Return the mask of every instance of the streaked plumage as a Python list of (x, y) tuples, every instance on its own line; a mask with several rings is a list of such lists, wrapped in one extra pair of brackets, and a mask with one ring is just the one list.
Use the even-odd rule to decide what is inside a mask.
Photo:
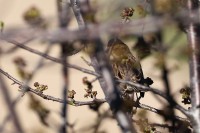
[[(136, 60), (136, 59), (132, 54), (127, 45), (117, 38), (116, 38), (109, 40), (107, 47), (107, 53), (111, 63), (114, 73), (115, 77), (116, 77), (119, 79), (131, 81), (136, 83), (140, 83), (143, 84), (144, 82), (144, 78), (140, 63)], [(122, 105), (123, 110), (129, 114), (131, 117), (133, 113), (134, 113), (133, 108), (136, 101), (135, 92), (140, 92), (140, 95), (139, 99), (144, 96), (144, 92), (141, 92), (135, 87), (132, 87), (125, 84), (119, 84), (119, 88), (121, 89), (121, 95), (123, 103), (123, 107)]]
[[(109, 40), (107, 47), (107, 53), (111, 62), (113, 68), (114, 74), (118, 79), (121, 79), (131, 81), (137, 83), (142, 83), (144, 80), (144, 78), (140, 63), (136, 60), (136, 59), (132, 54), (127, 45), (117, 38), (116, 38)], [(134, 89), (134, 92), (140, 92), (136, 89), (138, 88), (131, 88)], [(128, 89), (128, 87), (126, 86), (124, 86), (123, 89)]]
[[(140, 63), (132, 54), (127, 45), (117, 38), (116, 38), (109, 40), (107, 47), (107, 51), (106, 51), (109, 58), (116, 78), (129, 81), (147, 86), (151, 85), (154, 82), (148, 77), (144, 79), (144, 78)], [(122, 109), (126, 112), (131, 116), (135, 113), (134, 109), (134, 106), (137, 106), (137, 102), (139, 101), (141, 97), (144, 97), (144, 92), (142, 92), (137, 89), (139, 88), (129, 86), (125, 84), (120, 83), (119, 86), (119, 87), (121, 90), (121, 96), (123, 103)], [(136, 94), (139, 92), (140, 92), (140, 97), (135, 97), (135, 93)]]

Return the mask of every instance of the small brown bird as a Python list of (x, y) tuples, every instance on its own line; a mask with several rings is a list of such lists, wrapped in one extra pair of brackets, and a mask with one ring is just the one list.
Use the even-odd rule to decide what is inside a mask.
[[(144, 79), (143, 72), (141, 68), (140, 62), (133, 56), (127, 45), (117, 38), (116, 38), (109, 40), (107, 47), (107, 51), (106, 51), (110, 60), (114, 73), (115, 77), (119, 79), (130, 81), (141, 84), (147, 86), (151, 85), (153, 82), (150, 78), (146, 77), (148, 78)], [(122, 94), (121, 96), (123, 100), (124, 104), (124, 109), (125, 111), (131, 113), (132, 115), (134, 111), (133, 110), (134, 104), (136, 101), (137, 100), (139, 101), (141, 97), (144, 97), (144, 92), (139, 91), (136, 87), (132, 87), (125, 84), (119, 84)], [(138, 92), (140, 92), (140, 97), (135, 98), (135, 94), (137, 95)]]
[[(144, 78), (140, 63), (132, 54), (127, 45), (117, 38), (116, 38), (109, 40), (107, 47), (107, 52), (113, 68), (114, 74), (118, 79), (121, 79), (143, 84), (144, 80)], [(140, 92), (136, 89), (138, 88), (133, 88), (135, 92)], [(125, 89), (127, 89), (126, 87)]]
[[(140, 62), (133, 56), (127, 45), (117, 38), (116, 38), (109, 40), (107, 47), (107, 51), (106, 51), (110, 60), (114, 73), (115, 77), (119, 79), (135, 82), (133, 83), (139, 83), (145, 85), (151, 85), (144, 82), (148, 81), (152, 81), (150, 78), (144, 79), (143, 72), (141, 68)], [(124, 109), (125, 111), (131, 113), (129, 114), (133, 114), (134, 110), (133, 112), (134, 103), (142, 97), (144, 97), (144, 92), (139, 91), (136, 87), (132, 87), (125, 84), (119, 84), (119, 87), (121, 91), (121, 96), (123, 100), (124, 104)], [(135, 98), (135, 94), (137, 95), (138, 92), (140, 92), (140, 97)]]
[[(137, 83), (143, 83), (144, 79), (143, 73), (140, 64), (132, 54), (127, 45), (117, 38), (116, 38), (109, 40), (107, 47), (107, 53), (111, 63), (114, 73), (115, 77), (119, 79), (131, 81)], [(134, 92), (140, 92), (140, 95), (139, 99), (144, 96), (144, 92), (141, 92), (135, 87), (128, 86), (125, 84), (119, 84), (119, 87), (121, 92), (121, 96), (123, 100), (123, 107), (124, 111), (131, 115), (134, 113), (133, 109), (135, 101), (137, 100), (135, 96), (136, 93)]]

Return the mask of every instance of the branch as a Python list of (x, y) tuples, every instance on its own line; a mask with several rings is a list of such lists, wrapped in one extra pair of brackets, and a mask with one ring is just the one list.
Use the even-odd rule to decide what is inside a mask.
[[(192, 100), (191, 98), (192, 104), (192, 108), (194, 109), (199, 105), (200, 105), (200, 70), (200, 66), (199, 68), (200, 62), (200, 49), (199, 45), (200, 41), (199, 36), (200, 38), (200, 33), (199, 22), (198, 24), (194, 23), (190, 23), (187, 34), (188, 34), (189, 45), (190, 51), (191, 49), (190, 58), (190, 63), (189, 61), (190, 69), (190, 77), (191, 81), (190, 82), (190, 86), (192, 90)], [(198, 8), (198, 1), (192, 0), (188, 0), (189, 11), (191, 16), (189, 17), (193, 17), (193, 10)]]
[[(162, 97), (168, 101), (168, 102), (172, 100), (170, 99), (169, 99), (165, 93), (157, 89), (149, 87), (139, 84), (129, 81), (121, 80), (116, 80), (117, 82), (129, 85), (134, 87), (138, 87), (136, 88), (140, 91), (148, 92), (147, 91), (153, 92), (153, 93), (158, 95)], [(184, 109), (184, 108), (174, 101), (173, 101), (174, 103), (172, 104), (176, 105), (174, 107), (179, 110), (184, 114), (188, 116), (189, 115), (188, 110)]]
[[(3, 52), (3, 54), (9, 54), (14, 52), (20, 47), (14, 46), (12, 48), (8, 49), (8, 50)], [(20, 43), (24, 45), (34, 40), (36, 38), (32, 37), (30, 38), (29, 38), (22, 42)]]
[[(31, 80), (32, 78), (33, 80), (33, 78), (36, 73), (44, 64), (44, 58), (41, 57), (38, 62), (34, 69), (33, 69), (31, 73), (32, 73), (32, 76), (28, 79), (26, 80), (24, 84), (27, 85), (28, 85)], [(7, 122), (11, 119), (11, 115), (7, 115), (4, 119), (0, 127), (0, 132), (3, 131), (4, 128)], [(21, 93), (18, 97), (17, 95), (17, 99), (16, 97), (15, 100), (12, 102), (12, 106), (16, 107), (14, 106), (19, 102), (21, 98)], [(44, 53), (47, 53), (45, 54), (49, 53), (50, 49), (51, 49), (52, 45), (48, 45), (48, 46)]]
[[(200, 111), (198, 107), (200, 104), (200, 45), (199, 47), (200, 41), (200, 22), (195, 23), (191, 21), (188, 26), (187, 28), (188, 44), (190, 50), (189, 59), (190, 77), (191, 96), (191, 99), (192, 107), (190, 111), (191, 115), (190, 114), (190, 119), (192, 123), (193, 127), (194, 133), (200, 133)], [(187, 0), (187, 4), (189, 15), (188, 19), (191, 19), (195, 17), (194, 15), (194, 11), (197, 10), (199, 10), (199, 1), (197, 0)], [(197, 17), (199, 20), (199, 14), (200, 16), (199, 12)]]
[[(197, 10), (193, 12), (194, 16), (194, 17), (190, 18), (188, 13), (185, 9), (181, 11), (177, 13), (176, 12), (177, 16), (170, 17), (168, 16), (150, 16), (132, 21), (124, 25), (121, 25), (121, 21), (114, 21), (112, 20), (108, 22), (97, 24), (89, 24), (88, 23), (87, 28), (83, 28), (76, 30), (72, 30), (74, 31), (64, 28), (60, 28), (53, 30), (48, 31), (39, 29), (28, 28), (18, 27), (10, 29), (8, 29), (4, 31), (4, 35), (0, 34), (0, 38), (18, 38), (22, 36), (25, 38), (32, 38), (32, 37), (53, 43), (58, 43), (75, 40), (90, 40), (95, 39), (102, 35), (102, 34), (106, 34), (117, 35), (117, 34), (122, 33), (125, 35), (129, 35), (129, 34), (133, 35), (140, 36), (147, 33), (159, 31), (165, 24), (166, 26), (166, 20), (169, 24), (169, 21), (175, 22), (179, 21), (186, 25), (192, 22), (194, 22), (194, 23), (199, 21), (198, 17), (195, 17), (199, 14), (198, 10)], [(145, 21), (145, 29), (141, 30), (143, 26), (143, 25)], [(187, 18), (189, 19), (184, 19)]]
[[(31, 48), (24, 45), (14, 40), (9, 39), (5, 39), (4, 37), (4, 40), (21, 48), (35, 54), (43, 57), (54, 62), (58, 63), (63, 65), (63, 64), (62, 60), (48, 55), (44, 53)], [(83, 72), (84, 73), (90, 74), (98, 77), (100, 76), (99, 74), (87, 69), (74, 65), (67, 63), (66, 66), (67, 67), (75, 69)]]
[[(143, 104), (139, 103), (136, 107), (146, 110), (147, 110), (154, 113), (158, 114), (162, 116), (167, 116), (164, 112), (166, 111), (158, 109), (157, 109), (153, 107)], [(189, 121), (187, 118), (183, 118), (178, 116), (174, 116), (177, 120), (184, 121), (190, 122)]]
[[(164, 18), (162, 17), (145, 17), (147, 18), (138, 19), (130, 22), (125, 25), (121, 26), (121, 21), (113, 21), (107, 22), (100, 24), (88, 24), (86, 28), (77, 29), (73, 30), (74, 31), (64, 28), (60, 28), (53, 30), (48, 31), (40, 29), (26, 28), (26, 29), (22, 27), (9, 29), (2, 34), (0, 34), (0, 38), (2, 39), (19, 38), (19, 36), (23, 36), (29, 38), (33, 37), (41, 40), (50, 42), (51, 43), (59, 43), (69, 41), (79, 40), (77, 41), (84, 40), (92, 40), (97, 38), (103, 34), (115, 34), (122, 33), (122, 32), (127, 35), (131, 34), (132, 35), (140, 35), (151, 32), (155, 32), (159, 30), (165, 23)], [(147, 28), (145, 28), (142, 32), (143, 23), (145, 22)]]
[(57, 0), (57, 9), (58, 13), (59, 25), (61, 28), (66, 28), (64, 27), (68, 26), (69, 23), (71, 18), (70, 11), (70, 7), (69, 3), (65, 0)]
[[(27, 88), (27, 92), (28, 91), (37, 95), (44, 99), (53, 101), (61, 103), (64, 103), (64, 100), (59, 98), (56, 98), (52, 96), (46, 95), (42, 93), (41, 92), (34, 89), (28, 86), (22, 82), (19, 81), (9, 74), (0, 68), (0, 73), (7, 77), (9, 79), (15, 83), (13, 84), (18, 84), (21, 89)], [(92, 101), (84, 101), (86, 102), (79, 101), (75, 101), (67, 100), (67, 104), (69, 104), (73, 106), (77, 106), (90, 105), (98, 103), (103, 103), (107, 101), (104, 99), (95, 99)]]
[[(61, 114), (63, 121), (63, 123), (60, 128), (60, 133), (66, 133), (67, 131), (65, 122), (66, 124), (67, 122), (67, 101), (68, 97), (67, 93), (69, 84), (69, 81), (68, 76), (69, 78), (68, 72), (68, 68), (66, 66), (67, 62), (68, 64), (67, 55), (68, 51), (67, 51), (69, 47), (69, 43), (67, 42), (62, 42), (64, 43), (60, 43), (61, 49), (61, 58), (63, 66), (62, 68), (63, 72), (62, 70), (64, 80), (64, 84), (62, 92), (63, 96), (63, 99), (64, 103), (62, 105), (62, 114)], [(68, 25), (70, 21), (69, 13), (70, 9), (67, 0), (57, 0), (57, 4), (59, 19), (59, 27), (62, 28), (66, 28)]]
[(15, 111), (14, 106), (13, 107), (12, 102), (9, 94), (8, 89), (5, 84), (1, 75), (0, 76), (0, 88), (2, 91), (6, 104), (10, 113), (11, 118), (13, 119), (14, 125), (17, 131), (17, 133), (23, 133), (23, 131), (17, 115)]
[[(28, 90), (26, 90), (37, 95), (44, 99), (54, 101), (54, 102), (65, 103), (63, 99), (57, 98), (47, 95), (44, 94), (28, 86), (22, 82), (19, 81), (0, 68), (0, 73), (1, 73), (16, 84), (18, 84), (21, 89), (26, 88), (28, 88)], [(91, 101), (73, 101), (67, 100), (67, 102), (66, 103), (71, 105), (74, 106), (79, 106), (90, 105), (102, 103), (107, 102), (105, 99), (95, 99)], [(134, 107), (139, 107), (139, 108), (147, 110), (153, 112), (157, 114), (164, 115), (160, 112), (164, 112), (164, 111), (157, 109), (153, 107), (151, 107), (147, 105), (139, 103), (139, 104)], [(188, 120), (177, 116), (176, 117), (176, 118), (183, 121), (187, 121)]]
[(81, 13), (80, 5), (80, 1), (78, 0), (70, 0), (71, 5), (75, 16), (78, 23), (79, 29), (84, 29), (86, 27), (85, 24), (83, 17)]

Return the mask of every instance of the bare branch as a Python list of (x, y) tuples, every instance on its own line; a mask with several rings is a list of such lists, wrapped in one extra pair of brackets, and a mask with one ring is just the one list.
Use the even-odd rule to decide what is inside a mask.
[[(42, 93), (41, 92), (34, 89), (28, 86), (22, 82), (19, 81), (9, 74), (0, 68), (0, 73), (7, 77), (9, 79), (15, 83), (13, 84), (18, 84), (19, 86), (19, 88), (23, 89), (27, 88), (27, 92), (28, 91), (37, 95), (44, 99), (53, 101), (61, 103), (65, 103), (64, 102), (62, 99), (53, 97), (53, 96), (46, 95)], [(95, 99), (92, 101), (88, 101), (84, 102), (80, 101), (75, 101), (67, 100), (67, 104), (73, 105), (74, 106), (78, 106), (89, 105), (97, 103), (102, 103), (106, 102), (105, 99)]]
[[(17, 46), (30, 52), (41, 56), (47, 59), (55, 62), (61, 64), (63, 64), (62, 60), (48, 55), (44, 53), (31, 48), (24, 45), (16, 41), (9, 39), (5, 39), (5, 41), (6, 41)], [(99, 77), (100, 75), (90, 70), (74, 65), (70, 64), (66, 64), (66, 67), (72, 68), (83, 72), (84, 73), (90, 74), (95, 76)]]
[[(200, 38), (200, 33), (199, 22), (198, 24), (192, 23), (191, 22), (188, 28), (188, 33), (189, 47), (191, 51), (190, 58), (190, 79), (191, 79), (190, 83), (192, 91), (192, 105), (194, 109), (199, 105), (200, 105), (200, 65), (200, 49), (199, 45), (200, 41), (199, 36)], [(189, 11), (191, 16), (189, 17), (193, 17), (193, 10), (197, 8), (199, 8), (197, 0), (188, 0)]]
[[(164, 114), (164, 110), (157, 109), (153, 107), (143, 104), (139, 103), (136, 107), (146, 110), (147, 110), (154, 113), (158, 114), (162, 116), (166, 116), (166, 114)], [(176, 119), (181, 121), (185, 121), (189, 122), (190, 121), (186, 118), (184, 118), (177, 116), (175, 116)]]
[[(150, 16), (132, 21), (128, 23), (125, 25), (121, 25), (121, 21), (111, 21), (99, 24), (91, 24), (87, 25), (87, 28), (83, 28), (76, 30), (71, 30), (63, 28), (55, 29), (56, 30), (47, 31), (39, 29), (26, 28), (20, 27), (9, 29), (8, 28), (5, 32), (4, 30), (4, 35), (0, 34), (0, 38), (17, 38), (21, 36), (29, 38), (35, 37), (36, 38), (47, 41), (51, 43), (58, 43), (75, 40), (90, 40), (98, 38), (100, 35), (105, 34), (111, 34), (111, 35), (115, 34), (123, 33), (127, 35), (129, 34), (139, 36), (137, 35), (141, 35), (152, 32), (156, 32), (160, 30), (166, 23), (170, 21), (175, 22), (179, 21), (187, 25), (191, 22), (199, 22), (198, 17), (194, 17), (190, 18), (188, 12), (184, 10), (183, 10), (176, 14), (178, 14), (178, 15), (171, 18), (168, 16)], [(198, 16), (198, 10), (197, 10), (193, 12), (194, 16)], [(145, 21), (145, 26), (144, 30), (141, 30), (143, 26), (143, 25)], [(76, 0), (72, 0), (73, 2)], [(82, 21), (81, 19), (80, 24)], [(184, 18), (189, 18), (187, 19)]]
[(59, 25), (61, 28), (65, 28), (69, 23), (71, 18), (70, 11), (70, 7), (69, 3), (65, 0), (57, 0), (57, 7), (58, 13)]
[[(33, 78), (36, 73), (44, 64), (44, 59), (42, 56), (41, 59), (40, 58), (36, 66), (32, 71), (32, 76), (28, 79), (25, 81), (25, 85), (28, 85), (31, 80), (32, 78), (33, 80)], [(7, 115), (4, 119), (0, 127), (0, 132), (3, 131), (4, 128), (7, 122), (11, 119), (11, 115)], [(19, 102), (21, 98), (21, 94), (18, 96), (16, 97), (18, 98), (14, 98), (16, 99), (12, 102), (12, 106), (14, 106), (15, 107), (18, 102)], [(48, 45), (48, 46), (45, 52), (43, 53), (48, 53), (50, 50), (52, 45)]]
[[(7, 54), (12, 53), (20, 47), (14, 46), (8, 50), (4, 52), (3, 53), (3, 54)], [(25, 45), (26, 44), (34, 40), (36, 38), (28, 38), (28, 39), (22, 42), (21, 44)]]
[[(200, 104), (200, 45), (199, 47), (200, 41), (200, 22), (198, 21), (197, 23), (191, 22), (189, 24), (187, 28), (187, 33), (189, 44), (188, 44), (190, 51), (189, 59), (190, 75), (190, 79), (191, 95), (191, 99), (192, 107), (190, 111), (191, 114), (190, 119), (193, 125), (193, 127), (194, 133), (200, 133), (200, 111), (198, 107)], [(194, 16), (194, 11), (198, 9), (199, 11), (199, 1), (197, 0), (187, 0), (187, 4), (189, 15), (188, 19), (197, 18), (198, 18), (199, 21), (199, 16), (200, 14), (198, 12), (198, 16)]]
[[(52, 43), (59, 43), (68, 41), (79, 40), (92, 40), (97, 38), (103, 34), (117, 34), (120, 32), (129, 35), (127, 34), (136, 35), (140, 35), (151, 32), (155, 32), (159, 30), (164, 24), (166, 19), (162, 17), (148, 17), (136, 20), (130, 22), (125, 25), (121, 25), (121, 21), (116, 22), (116, 21), (107, 22), (100, 24), (91, 24), (86, 27), (88, 28), (84, 28), (75, 30), (70, 30), (63, 28), (59, 28), (54, 30), (48, 31), (40, 29), (26, 28), (26, 29), (22, 27), (20, 28), (15, 28), (9, 29), (2, 34), (0, 34), (0, 38), (3, 39), (17, 38), (21, 36), (25, 36), (25, 38), (35, 37), (35, 38)], [(141, 30), (145, 21), (146, 27), (142, 32)]]
[(84, 62), (89, 66), (92, 66), (92, 63), (88, 61), (83, 57), (81, 57)]
[[(39, 96), (44, 99), (53, 101), (61, 103), (65, 103), (63, 99), (57, 98), (47, 95), (44, 94), (30, 87), (19, 81), (1, 69), (0, 68), (0, 73), (1, 73), (5, 76), (11, 80), (12, 80), (16, 85), (17, 83), (22, 90), (25, 85), (27, 89), (28, 88), (27, 92), (28, 91), (30, 91), (30, 92), (35, 94)], [(80, 101), (73, 101), (67, 100), (67, 104), (69, 104), (73, 106), (80, 106), (96, 104), (101, 103), (108, 102), (104, 99), (95, 99), (91, 101), (84, 101), (86, 102)], [(138, 104), (134, 106), (142, 109), (148, 110), (157, 114), (163, 115), (162, 111), (163, 112), (165, 111), (161, 110), (160, 110), (153, 107), (151, 107), (147, 105), (139, 103), (140, 104)], [(177, 116), (176, 117), (176, 118), (183, 121), (187, 121), (188, 120)]]
[[(158, 95), (162, 97), (168, 101), (168, 102), (172, 100), (170, 99), (169, 99), (165, 93), (157, 89), (149, 87), (139, 84), (129, 81), (121, 80), (117, 80), (117, 82), (129, 85), (134, 87), (138, 87), (136, 88), (140, 91), (148, 91), (153, 92), (153, 93)], [(176, 109), (180, 110), (183, 114), (188, 115), (188, 111), (181, 106), (177, 103), (174, 101), (173, 101), (174, 103), (172, 104), (174, 104)]]
[(16, 129), (17, 133), (23, 133), (23, 131), (17, 115), (15, 111), (14, 106), (13, 107), (12, 102), (9, 94), (8, 89), (5, 84), (1, 75), (0, 76), (0, 88), (2, 91), (6, 104), (8, 107), (8, 109), (10, 113), (11, 118), (13, 119), (14, 125)]
[(85, 27), (85, 23), (83, 19), (83, 17), (81, 13), (80, 5), (80, 1), (78, 0), (70, 0), (73, 11), (75, 15), (76, 19), (78, 23), (79, 29), (84, 29)]
[[(68, 51), (67, 50), (69, 46), (69, 44), (68, 42), (64, 42), (60, 44), (61, 48), (61, 58), (63, 66), (62, 70), (64, 80), (64, 84), (62, 92), (63, 96), (63, 99), (64, 103), (62, 105), (62, 114), (61, 114), (63, 121), (63, 123), (60, 128), (60, 133), (67, 133), (66, 124), (64, 123), (67, 123), (67, 100), (68, 98), (67, 93), (69, 84), (69, 80), (68, 69), (66, 66), (67, 62), (68, 64), (67, 55)], [(69, 15), (69, 11), (70, 11), (69, 5), (67, 0), (57, 0), (57, 4), (59, 19), (60, 28), (66, 28), (68, 25), (70, 21)]]

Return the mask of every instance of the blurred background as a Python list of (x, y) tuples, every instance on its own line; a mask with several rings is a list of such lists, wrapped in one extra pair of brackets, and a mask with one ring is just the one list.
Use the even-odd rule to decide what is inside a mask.
[[(187, 62), (187, 58), (185, 58), (183, 53), (187, 43), (185, 34), (179, 32), (179, 30), (175, 24), (172, 23), (163, 27), (164, 44), (174, 46), (167, 55), (167, 67), (172, 69), (169, 75), (170, 84), (172, 88), (172, 94), (179, 104), (185, 106), (181, 103), (182, 99), (179, 90), (189, 83), (189, 71)], [(48, 23), (49, 29), (56, 29), (58, 25), (57, 8), (55, 0), (16, 0), (12, 1), (0, 0), (0, 19), (4, 24), (3, 30), (5, 31), (10, 28), (17, 27), (28, 27), (27, 23), (24, 21), (23, 16), (26, 11), (32, 7), (37, 7)], [(40, 101), (42, 105), (50, 111), (47, 119), (49, 126), (42, 124), (37, 114), (30, 106), (30, 95), (25, 94), (16, 105), (16, 111), (23, 129), (27, 133), (42, 133), (46, 132), (51, 133), (57, 132), (62, 121), (60, 117), (62, 103), (45, 100), (37, 96), (34, 97)], [(64, 84), (62, 76), (62, 69), (61, 65), (49, 61), (45, 61), (45, 66), (38, 70), (29, 85), (34, 88), (34, 83), (37, 82), (48, 86), (48, 89), (42, 93), (53, 96), (58, 98), (62, 98), (62, 88)], [(23, 81), (18, 72), (17, 67), (14, 61), (17, 57), (22, 57), (26, 63), (26, 71), (30, 72), (34, 69), (41, 57), (22, 49), (19, 48), (15, 50), (7, 53), (0, 54), (0, 67), (18, 80)], [(70, 124), (74, 124), (73, 129), (78, 133), (85, 133), (94, 132), (91, 128), (98, 120), (98, 114), (87, 106), (74, 107), (69, 105), (68, 108), (68, 120)], [(127, 2), (117, 2), (102, 0), (100, 1), (92, 0), (93, 6), (96, 7), (97, 11), (96, 19), (101, 22), (120, 20), (120, 8), (126, 7), (128, 5), (134, 7), (143, 2), (142, 0), (135, 1), (127, 0)], [(69, 90), (75, 90), (76, 92), (74, 99), (78, 101), (86, 101), (93, 100), (90, 98), (84, 98), (85, 90), (87, 88), (82, 82), (83, 77), (87, 77), (89, 81), (95, 78), (95, 77), (73, 69), (69, 69)], [(155, 54), (141, 60), (141, 64), (145, 77), (150, 77), (154, 82), (152, 86), (161, 90), (164, 88), (163, 84), (160, 78), (161, 74), (160, 70), (155, 67), (155, 65), (160, 55)], [(11, 133), (15, 132), (15, 128), (13, 127), (12, 120), (9, 120), (5, 125), (4, 122), (6, 117), (9, 113), (0, 89), (0, 126), (4, 124), (2, 133)], [(60, 48), (59, 44), (51, 44), (37, 40), (27, 43), (28, 46), (42, 52), (46, 50), (49, 45), (52, 45), (49, 55), (59, 58), (60, 56)], [(97, 131), (101, 132), (112, 133), (110, 132), (120, 133), (121, 132), (115, 120), (111, 119), (104, 119)], [(155, 97), (149, 91), (140, 102), (162, 110), (163, 104), (167, 102), (161, 98)], [(74, 64), (92, 70), (92, 68), (85, 63), (81, 57), (83, 57), (89, 61), (88, 55), (82, 51), (69, 57), (69, 63)], [(141, 117), (147, 117), (150, 122), (164, 123), (164, 119), (154, 113), (149, 112), (138, 109), (138, 113), (132, 118), (136, 119)], [(13, 101), (15, 99), (21, 94), (17, 85), (12, 85), (12, 81), (4, 77), (9, 92)], [(15, 46), (2, 40), (0, 43), (0, 47), (2, 51), (7, 51)], [(98, 92), (97, 98), (105, 98), (103, 93), (97, 81), (93, 85), (94, 90)], [(131, 49), (135, 43), (136, 45), (137, 38), (124, 38), (123, 40)], [(69, 29), (77, 29), (78, 27), (74, 17), (70, 23)], [(100, 109), (100, 114), (108, 110), (108, 105), (105, 103)], [(102, 41), (106, 44), (110, 37), (102, 35)], [(179, 112), (176, 113), (183, 117), (185, 117)], [(71, 128), (69, 128), (69, 132), (73, 132)], [(173, 41), (175, 35), (177, 39)], [(148, 3), (146, 9), (149, 9)], [(19, 38), (23, 41), (23, 37)], [(110, 6), (111, 3), (114, 6)]]

